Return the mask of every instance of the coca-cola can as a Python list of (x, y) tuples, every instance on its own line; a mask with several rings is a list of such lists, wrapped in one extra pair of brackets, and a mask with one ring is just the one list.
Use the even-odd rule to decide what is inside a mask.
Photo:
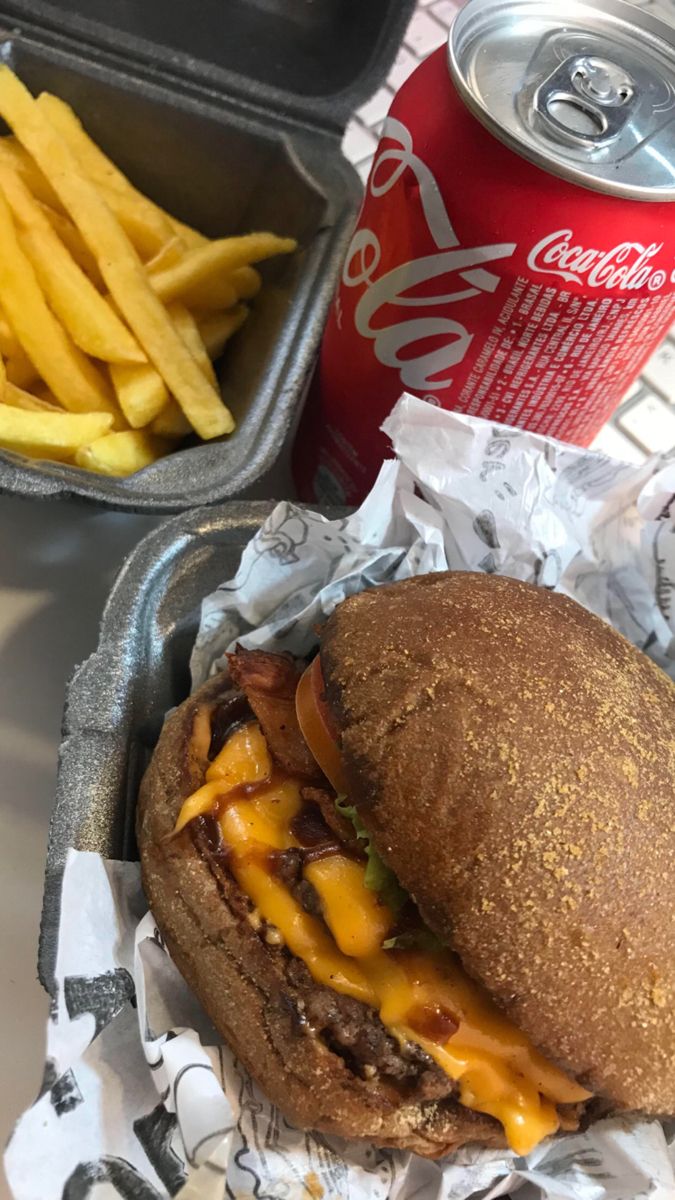
[(675, 30), (622, 0), (471, 0), (455, 19), (449, 42), (420, 65), (395, 97), (383, 131), (325, 332), (316, 373), (294, 448), (294, 474), (302, 498), (351, 503), (361, 499), (372, 483), (389, 445), (379, 426), (404, 390), (434, 405), (529, 429), (583, 445), (593, 441), (675, 316)]

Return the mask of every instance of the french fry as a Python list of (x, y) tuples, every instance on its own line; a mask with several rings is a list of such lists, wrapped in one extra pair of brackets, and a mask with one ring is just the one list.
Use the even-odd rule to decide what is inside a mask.
[(21, 352), (20, 344), (13, 333), (5, 317), (0, 312), (0, 355), (6, 358)]
[(6, 393), (7, 385), (6, 369), (1, 352), (0, 355), (0, 402), (3, 401)]
[(79, 413), (28, 411), (2, 404), (0, 408), (0, 447), (34, 457), (62, 460), (70, 458), (79, 447), (87, 444), (104, 435), (112, 427), (112, 415), (104, 413)]
[(103, 185), (94, 185), (99, 195), (106, 203), (142, 260), (146, 262), (156, 255), (165, 243), (163, 233), (161, 237), (157, 230), (148, 227), (146, 216), (138, 207), (134, 199)]
[(17, 173), (31, 193), (36, 199), (56, 210), (60, 208), (60, 203), (56, 194), (41, 172), (21, 145), (12, 137), (0, 137), (0, 163)]
[[(86, 132), (79, 119), (70, 105), (60, 98), (48, 92), (41, 92), (36, 102), (43, 111), (49, 122), (68, 143), (92, 182), (124, 191), (130, 189), (135, 190), (120, 170), (104, 153), (97, 144)], [(169, 234), (168, 229), (165, 229), (165, 241)]]
[[(227, 341), (241, 326), (247, 318), (249, 311), (243, 304), (226, 313), (213, 315), (200, 322), (197, 327), (208, 354), (213, 358), (217, 358), (222, 352)], [(157, 416), (150, 427), (154, 433), (167, 437), (177, 439), (184, 438), (192, 432), (192, 428), (175, 400), (171, 399), (168, 404)], [(171, 306), (172, 312), (176, 306)]]
[(186, 247), (191, 248), (206, 244), (209, 239), (193, 228), (160, 209), (160, 210), (168, 219), (175, 234), (181, 238)]
[(217, 388), (218, 384), (214, 369), (197, 324), (196, 320), (186, 307), (176, 302), (168, 307), (168, 311), (176, 329), (202, 370), (206, 378)]
[(249, 300), (254, 298), (260, 291), (262, 284), (262, 280), (258, 271), (254, 267), (246, 265), (241, 267), (234, 271), (230, 277), (230, 281), (236, 291), (237, 299), (242, 300)]
[(32, 264), (49, 305), (77, 346), (88, 355), (109, 363), (142, 364), (147, 362), (147, 357), (136, 340), (74, 260), (54, 233), (33, 227), (20, 232), (20, 242)]
[(151, 274), (161, 271), (178, 263), (184, 254), (186, 249), (185, 244), (180, 237), (176, 235), (161, 248), (154, 257), (146, 263), (146, 271)]
[(17, 339), (5, 317), (0, 310), (0, 354), (6, 358), (6, 373), (9, 380), (19, 387), (26, 387), (38, 378), (36, 370)]
[(37, 102), (44, 110), (52, 125), (69, 144), (83, 171), (98, 188), (143, 258), (150, 258), (161, 251), (163, 245), (173, 236), (178, 236), (186, 247), (192, 248), (206, 243), (208, 239), (166, 212), (137, 189), (87, 134), (73, 110), (63, 100), (48, 93), (41, 93)]
[(44, 381), (38, 379), (32, 383), (28, 389), (29, 393), (39, 399), (47, 402), (59, 411), (65, 411)]
[(14, 357), (12, 356), (8, 357), (5, 364), (7, 377), (14, 385), (23, 388), (30, 388), (38, 378), (37, 372), (21, 347), (20, 352), (18, 356)]
[[(203, 314), (214, 312), (233, 307), (237, 301), (237, 292), (230, 275), (213, 275), (191, 287), (178, 290), (180, 301), (196, 313)], [(156, 275), (150, 278), (151, 285), (155, 288), (155, 280), (160, 276)], [(174, 302), (168, 299), (163, 302), (167, 304)]]
[(0, 291), (4, 311), (17, 338), (39, 373), (65, 408), (72, 412), (116, 411), (107, 383), (102, 374), (72, 342), (47, 305), (30, 262), (19, 244), (10, 211), (4, 196), (0, 191)]
[[(278, 254), (293, 252), (298, 247), (294, 239), (281, 238), (269, 233), (257, 233), (249, 235), (216, 240), (188, 252), (178, 264), (152, 276), (151, 284), (158, 297), (166, 304), (178, 298), (190, 306), (228, 307), (227, 298), (234, 293), (231, 303), (236, 301), (236, 292), (226, 277), (239, 268)], [(217, 287), (222, 288), (222, 295), (217, 291)]]
[[(166, 215), (145, 197), (140, 197), (148, 206), (147, 215), (144, 208), (136, 203), (135, 195), (128, 194), (113, 188), (102, 179), (93, 181), (144, 258), (156, 254), (167, 238), (177, 235)], [(63, 215), (61, 203), (55, 191), (24, 148), (12, 137), (1, 137), (0, 142), (0, 162), (17, 173), (36, 199), (57, 215)], [(101, 153), (92, 141), (88, 139), (89, 144), (97, 153)], [(87, 175), (85, 167), (81, 164), (80, 169)], [(158, 220), (156, 212), (161, 214)], [(83, 137), (87, 137), (82, 129)]]
[(19, 241), (32, 264), (39, 283), (50, 306), (74, 341), (86, 353), (103, 361), (141, 363), (148, 360), (136, 341), (68, 252), (37, 203), (18, 176), (0, 166), (0, 186), (19, 226)]
[(38, 202), (42, 211), (63, 244), (68, 250), (75, 261), (92, 281), (98, 290), (103, 290), (104, 284), (96, 260), (85, 244), (79, 232), (68, 217), (45, 204)]
[[(155, 365), (196, 431), (205, 440), (233, 431), (234, 423), (232, 416), (176, 332), (162, 304), (151, 288), (139, 257), (111, 211), (89, 180), (80, 175), (77, 162), (69, 146), (50, 124), (42, 107), (38, 106), (26, 88), (5, 64), (0, 69), (0, 114), (49, 180), (66, 210), (97, 260), (108, 289), (151, 362)], [(61, 392), (53, 384), (31, 351), (31, 356), (56, 395), (63, 402)], [(16, 313), (7, 314), (18, 336)]]
[(2, 402), (8, 406), (34, 412), (61, 412), (65, 411), (56, 404), (17, 387), (8, 381), (1, 398)]
[(236, 307), (226, 312), (211, 315), (198, 322), (199, 331), (211, 360), (215, 360), (222, 354), (225, 344), (243, 324), (249, 315), (249, 309), (244, 305), (237, 305)]
[(68, 144), (87, 177), (102, 190), (107, 201), (137, 249), (145, 256), (157, 253), (175, 234), (168, 217), (151, 201), (135, 188), (122, 172), (113, 164), (88, 135), (70, 106), (60, 99), (48, 93), (42, 93), (36, 101), (51, 125)]
[(111, 377), (119, 405), (130, 426), (134, 429), (140, 428), (150, 423), (161, 411), (169, 400), (169, 394), (163, 379), (157, 370), (149, 363), (138, 365), (110, 364)]
[(149, 427), (152, 433), (165, 437), (175, 439), (182, 439), (193, 432), (192, 428), (177, 402), (172, 398), (166, 406), (153, 421)]
[(113, 476), (127, 476), (148, 466), (169, 451), (170, 447), (168, 441), (137, 430), (106, 434), (93, 441), (88, 445), (82, 447), (76, 452), (75, 460), (78, 465), (92, 471)]

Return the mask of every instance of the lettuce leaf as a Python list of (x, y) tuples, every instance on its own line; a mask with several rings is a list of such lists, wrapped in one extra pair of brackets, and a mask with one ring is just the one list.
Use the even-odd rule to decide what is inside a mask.
[(394, 937), (385, 940), (382, 944), (382, 949), (413, 949), (431, 952), (438, 952), (444, 949), (443, 943), (428, 929), (423, 928), (415, 930), (411, 930)]
[(355, 807), (348, 804), (346, 795), (339, 795), (335, 802), (338, 812), (352, 823), (358, 839), (362, 842), (367, 858), (367, 864), (364, 879), (366, 887), (378, 893), (384, 903), (396, 914), (400, 911), (409, 899), (408, 894), (400, 885), (393, 871), (387, 867), (371, 842), (370, 836), (364, 826)]

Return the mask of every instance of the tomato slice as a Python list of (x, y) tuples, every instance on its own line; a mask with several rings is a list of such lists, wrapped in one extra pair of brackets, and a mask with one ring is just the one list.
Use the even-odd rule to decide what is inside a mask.
[(314, 758), (338, 794), (346, 793), (346, 788), (340, 751), (337, 742), (337, 729), (325, 697), (325, 688), (318, 654), (300, 679), (296, 692), (296, 711), (301, 731)]
[(318, 653), (310, 664), (309, 671), (315, 703), (332, 740), (338, 745), (340, 740), (339, 729), (326, 698), (326, 689), (322, 671), (320, 657)]

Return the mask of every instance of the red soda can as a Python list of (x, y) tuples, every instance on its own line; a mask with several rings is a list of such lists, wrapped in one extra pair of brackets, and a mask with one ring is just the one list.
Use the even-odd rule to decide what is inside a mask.
[(302, 498), (353, 503), (370, 488), (389, 445), (379, 426), (403, 391), (438, 406), (526, 428), (585, 446), (592, 441), (675, 317), (675, 30), (622, 0), (470, 0), (454, 21), (449, 42), (420, 65), (395, 97), (383, 131), (322, 343), (317, 370), (295, 444), (294, 474)]

